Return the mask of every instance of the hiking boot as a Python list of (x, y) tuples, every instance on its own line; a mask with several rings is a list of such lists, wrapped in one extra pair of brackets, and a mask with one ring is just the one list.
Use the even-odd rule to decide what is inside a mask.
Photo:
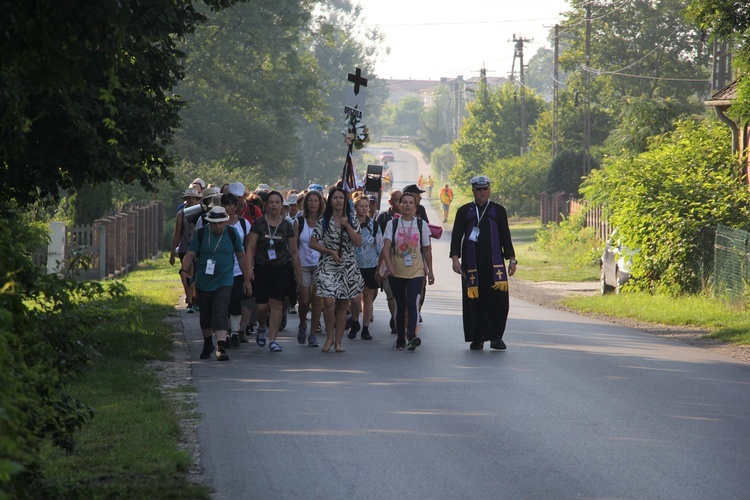
[(360, 325), (359, 321), (353, 321), (349, 332), (347, 336), (350, 339), (355, 339), (360, 329)]
[(210, 359), (212, 352), (213, 354), (214, 346), (212, 342), (207, 342), (209, 343), (204, 342), (203, 350), (202, 351), (200, 355), (200, 359)]
[(217, 344), (219, 344), (216, 351), (216, 357), (218, 361), (228, 361), (229, 357), (226, 353), (226, 343), (224, 342), (220, 342)]
[(235, 333), (231, 334), (230, 343), (231, 348), (237, 348), (241, 347), (240, 339), (239, 334)]

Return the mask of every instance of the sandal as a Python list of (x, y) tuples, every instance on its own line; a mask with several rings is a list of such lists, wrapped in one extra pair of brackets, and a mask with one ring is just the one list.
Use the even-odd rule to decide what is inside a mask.
[(341, 344), (337, 345), (336, 345), (334, 349), (336, 353), (337, 352), (345, 352), (345, 350)]
[(282, 351), (282, 347), (276, 342), (275, 341), (271, 341), (269, 344), (269, 350), (273, 352), (280, 352)]
[(329, 352), (331, 347), (332, 347), (334, 341), (331, 339), (326, 340), (326, 341), (321, 349), (321, 351), (325, 352)]

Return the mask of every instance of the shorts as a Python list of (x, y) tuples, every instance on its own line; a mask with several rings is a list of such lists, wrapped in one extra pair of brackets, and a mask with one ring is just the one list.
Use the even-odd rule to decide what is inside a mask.
[(441, 202), (442, 208), (444, 211), (448, 211), (450, 207), (450, 205)]
[(317, 274), (317, 266), (302, 266), (302, 280), (301, 287), (310, 287), (314, 285)]
[(246, 298), (244, 294), (244, 279), (243, 275), (236, 275), (234, 279), (229, 307), (229, 315), (240, 315), (243, 303)]
[(233, 286), (221, 287), (214, 291), (210, 291), (198, 290), (198, 301), (200, 309), (200, 326), (202, 330), (211, 329), (217, 331), (224, 331), (229, 330), (229, 307)]
[(283, 301), (285, 297), (289, 295), (290, 288), (296, 289), (294, 273), (291, 262), (281, 266), (264, 266), (256, 263), (254, 271), (255, 271), (254, 293), (256, 305), (269, 303), (269, 299)]
[(364, 280), (365, 287), (369, 289), (375, 290), (381, 287), (377, 282), (376, 277), (376, 267), (371, 268), (359, 268), (361, 274)]

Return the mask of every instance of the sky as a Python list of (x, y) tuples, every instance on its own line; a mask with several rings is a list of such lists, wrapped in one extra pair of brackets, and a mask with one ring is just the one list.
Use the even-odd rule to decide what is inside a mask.
[(382, 54), (376, 63), (376, 72), (380, 78), (437, 80), (443, 77), (453, 78), (462, 74), (467, 79), (478, 75), (481, 68), (486, 67), (488, 77), (508, 77), (513, 63), (514, 48), (513, 35), (534, 40), (524, 47), (524, 61), (526, 65), (539, 47), (551, 48), (547, 40), (548, 33), (563, 17), (560, 13), (570, 10), (567, 0), (368, 0), (360, 2), (363, 7), (364, 24), (369, 27), (378, 27), (386, 36), (385, 44), (391, 48), (390, 55)]

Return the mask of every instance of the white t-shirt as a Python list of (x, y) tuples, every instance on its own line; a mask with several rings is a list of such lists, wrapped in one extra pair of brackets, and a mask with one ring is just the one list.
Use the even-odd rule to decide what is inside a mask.
[[(382, 238), (390, 240), (393, 234), (393, 222), (398, 220), (395, 236), (395, 241), (391, 241), (391, 259), (396, 277), (409, 279), (424, 276), (424, 266), (421, 249), (424, 246), (430, 246), (430, 233), (426, 222), (422, 220), (422, 227), (421, 242), (417, 218), (415, 217), (410, 221), (405, 221), (401, 218), (393, 219), (387, 223)], [(411, 259), (411, 265), (407, 267), (407, 253)]]

